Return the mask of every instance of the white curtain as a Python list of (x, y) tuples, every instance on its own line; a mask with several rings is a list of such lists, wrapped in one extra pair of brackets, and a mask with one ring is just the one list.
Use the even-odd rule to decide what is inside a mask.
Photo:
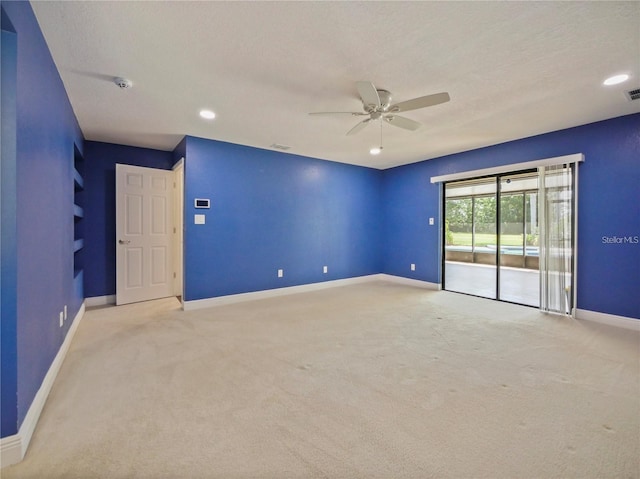
[(574, 189), (571, 165), (566, 164), (539, 167), (539, 220), (540, 234), (539, 238), (540, 300), (540, 307), (541, 311), (565, 314), (571, 314), (574, 284), (572, 272), (573, 242)]

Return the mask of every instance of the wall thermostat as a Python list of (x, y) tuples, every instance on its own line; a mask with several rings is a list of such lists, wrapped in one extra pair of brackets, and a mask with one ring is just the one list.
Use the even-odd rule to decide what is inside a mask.
[(194, 201), (195, 205), (195, 208), (205, 209), (209, 209), (210, 207), (210, 199), (197, 199), (197, 197)]

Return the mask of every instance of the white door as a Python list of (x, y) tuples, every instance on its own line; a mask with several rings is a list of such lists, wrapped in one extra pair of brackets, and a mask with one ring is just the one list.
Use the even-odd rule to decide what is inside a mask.
[(162, 170), (116, 164), (116, 260), (117, 264), (116, 279), (116, 301), (118, 305), (172, 296), (174, 291), (173, 285), (172, 246), (173, 172)]
[(175, 192), (174, 199), (174, 227), (173, 232), (174, 254), (173, 258), (174, 264), (174, 296), (183, 297), (183, 210), (184, 160), (182, 159), (173, 167)]

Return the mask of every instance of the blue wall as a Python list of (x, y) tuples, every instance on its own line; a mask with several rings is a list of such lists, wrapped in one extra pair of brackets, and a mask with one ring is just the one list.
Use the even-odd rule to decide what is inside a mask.
[[(16, 336), (5, 338), (13, 344), (6, 344), (3, 334), (3, 368), (17, 368), (17, 380), (13, 388), (2, 389), (2, 436), (14, 434), (22, 422), (29, 407), (65, 337), (82, 301), (74, 287), (73, 276), (73, 188), (72, 171), (75, 145), (82, 151), (83, 138), (63, 85), (29, 3), (25, 2), (2, 2), (3, 26), (10, 23), (15, 30), (17, 57), (15, 100), (16, 170), (16, 202), (15, 206), (17, 251), (15, 284), (5, 283), (3, 278), (3, 306), (5, 301), (5, 293), (15, 291), (16, 316)], [(60, 329), (58, 317), (67, 304), (69, 320)], [(4, 347), (14, 351), (13, 358), (4, 358)], [(2, 264), (6, 260), (3, 250)], [(5, 411), (6, 406), (15, 411)]]
[[(16, 434), (83, 300), (73, 281), (74, 198), (73, 175), (74, 148), (84, 157), (85, 191), (85, 296), (101, 296), (115, 293), (114, 163), (169, 169), (177, 156), (185, 156), (185, 262), (186, 300), (191, 300), (373, 274), (381, 272), (433, 282), (440, 282), (440, 227), (427, 225), (429, 216), (441, 223), (439, 187), (428, 182), (431, 176), (582, 152), (587, 160), (580, 168), (578, 308), (640, 319), (640, 245), (631, 243), (605, 243), (603, 237), (640, 236), (640, 114), (632, 115), (382, 171), (189, 137), (171, 153), (92, 142), (86, 145), (62, 83), (29, 2), (2, 2), (2, 91), (1, 244), (2, 380), (1, 437)], [(193, 225), (195, 197), (211, 198), (212, 209), (198, 212), (206, 214), (206, 225)], [(68, 305), (69, 320), (60, 329), (57, 315)], [(284, 278), (275, 277), (278, 268), (284, 268)], [(409, 270), (410, 262), (418, 265), (415, 273)], [(324, 264), (330, 273), (322, 274)]]
[(116, 291), (115, 184), (115, 163), (162, 169), (171, 169), (174, 162), (171, 152), (89, 141), (85, 141), (85, 166), (84, 177), (85, 189), (84, 196), (85, 222), (84, 276), (85, 297), (113, 295)]
[[(379, 212), (382, 173), (376, 170), (187, 136), (185, 175), (185, 299), (192, 300), (380, 273), (380, 251), (382, 224)], [(195, 210), (194, 198), (211, 198), (211, 210)], [(195, 225), (193, 219), (195, 213), (206, 214), (206, 225)], [(284, 269), (284, 278), (277, 278), (277, 269)], [(328, 266), (328, 274), (323, 274), (322, 267)]]
[[(386, 234), (383, 256), (385, 273), (414, 278), (439, 283), (441, 275), (440, 252), (441, 231), (438, 226), (428, 226), (428, 217), (436, 217), (436, 225), (442, 223), (440, 216), (440, 186), (429, 183), (432, 176), (578, 153), (585, 154), (585, 161), (579, 169), (578, 291), (577, 308), (640, 319), (640, 244), (603, 244), (602, 236), (640, 236), (640, 114), (636, 114), (519, 140), (387, 170), (384, 174), (383, 198)], [(409, 263), (416, 263), (416, 272), (409, 272)]]
[(186, 149), (187, 137), (184, 137), (179, 143), (173, 151), (173, 163), (176, 164), (180, 159), (184, 159), (186, 156)]
[(17, 231), (16, 208), (17, 202), (16, 179), (16, 97), (17, 75), (17, 38), (13, 27), (2, 7), (1, 13), (2, 36), (0, 42), (1, 79), (0, 92), (1, 122), (0, 201), (0, 309), (1, 316), (0, 328), (0, 390), (2, 394), (0, 417), (1, 421), (0, 432), (2, 437), (13, 434), (17, 431), (17, 290)]
[[(3, 188), (2, 297), (2, 437), (16, 433), (72, 322), (59, 329), (57, 316), (66, 304), (73, 319), (82, 301), (73, 282), (74, 198), (73, 173), (74, 151), (83, 156), (84, 193), (84, 276), (86, 297), (107, 295), (115, 293), (115, 163), (170, 169), (174, 155), (185, 156), (189, 147), (187, 206), (195, 195), (215, 198), (206, 228), (192, 230), (193, 224), (187, 223), (186, 281), (190, 299), (364, 275), (379, 272), (381, 221), (378, 214), (381, 175), (378, 171), (193, 138), (185, 139), (172, 153), (93, 142), (84, 142), (62, 83), (28, 2), (3, 2), (3, 28), (14, 29), (3, 43), (3, 82), (13, 82), (14, 89), (3, 86), (3, 134), (16, 136), (16, 151), (9, 156), (11, 142), (3, 141), (2, 181), (11, 187)], [(285, 278), (276, 279), (276, 268), (285, 268)], [(13, 230), (4, 227), (17, 217)], [(329, 266), (329, 274), (322, 274), (323, 265)], [(14, 121), (4, 121), (7, 111)], [(9, 78), (14, 66), (15, 79)]]
[[(638, 204), (639, 115), (632, 115), (382, 171), (378, 171), (187, 136), (171, 153), (87, 142), (87, 225), (91, 235), (86, 250), (91, 260), (85, 271), (86, 296), (113, 294), (115, 281), (113, 165), (118, 162), (168, 169), (179, 157), (186, 156), (185, 247), (186, 300), (191, 300), (316, 282), (382, 272), (437, 283), (441, 277), (440, 186), (429, 183), (432, 176), (582, 152), (587, 160), (580, 168), (578, 308), (630, 317), (640, 317), (637, 294), (640, 248), (633, 244), (604, 244), (601, 237), (640, 235)], [(204, 211), (208, 222), (203, 226), (193, 225), (193, 198), (212, 198), (212, 209)], [(278, 268), (285, 269), (284, 279), (275, 277)], [(611, 288), (603, 288), (599, 278), (605, 278)], [(428, 217), (436, 217), (436, 225), (428, 226)], [(322, 274), (323, 265), (329, 265), (329, 274)], [(410, 271), (410, 263), (416, 263), (416, 271)]]

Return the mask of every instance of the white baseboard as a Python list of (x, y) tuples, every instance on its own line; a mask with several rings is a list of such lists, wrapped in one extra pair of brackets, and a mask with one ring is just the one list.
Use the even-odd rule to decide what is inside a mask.
[(116, 295), (107, 295), (105, 296), (101, 296), (85, 298), (85, 303), (86, 307), (92, 307), (108, 305), (115, 305), (116, 301)]
[(441, 290), (441, 284), (437, 283), (433, 283), (420, 280), (385, 274), (380, 274), (378, 279), (382, 280), (396, 283), (411, 286), (433, 290)]
[(0, 439), (0, 467), (4, 467), (18, 463), (23, 459), (25, 450), (24, 452), (22, 445), (22, 441), (20, 433)]
[(41, 385), (33, 400), (17, 434), (0, 439), (0, 467), (8, 466), (22, 461), (29, 445), (38, 421), (54, 382), (70, 347), (71, 343), (85, 311), (85, 303), (83, 303), (75, 317), (72, 324)]
[(384, 274), (374, 274), (365, 276), (301, 285), (267, 290), (223, 296), (198, 300), (184, 301), (183, 306), (184, 311), (231, 304), (247, 301), (277, 297), (281, 296), (316, 291), (336, 287), (378, 281), (387, 281), (434, 290), (440, 290), (439, 284)]
[(293, 294), (316, 291), (335, 287), (374, 281), (379, 279), (379, 274), (328, 281), (274, 289), (245, 293), (202, 299), (198, 300), (184, 301), (183, 306), (184, 311), (237, 303), (247, 301), (270, 298)]
[(586, 320), (614, 326), (631, 330), (640, 331), (640, 319), (636, 319), (588, 310), (576, 309), (575, 316), (576, 314), (576, 319), (582, 320)]

